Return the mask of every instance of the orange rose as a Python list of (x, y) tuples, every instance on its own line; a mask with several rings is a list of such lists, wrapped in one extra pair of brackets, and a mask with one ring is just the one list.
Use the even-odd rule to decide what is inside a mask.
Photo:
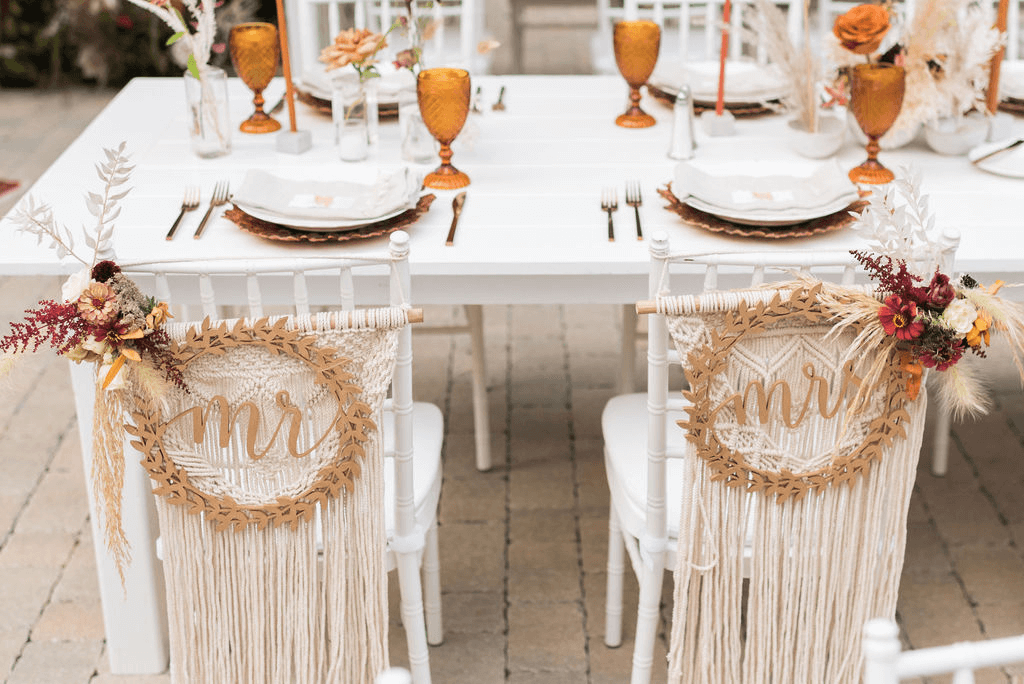
[(890, 26), (888, 11), (883, 6), (872, 4), (863, 4), (853, 8), (838, 18), (834, 24), (833, 33), (845, 48), (856, 54), (869, 54), (878, 49)]
[(341, 31), (335, 38), (333, 44), (323, 49), (320, 56), (320, 61), (326, 63), (328, 71), (346, 66), (352, 63), (367, 65), (366, 60), (386, 45), (385, 36), (365, 29), (352, 29)]

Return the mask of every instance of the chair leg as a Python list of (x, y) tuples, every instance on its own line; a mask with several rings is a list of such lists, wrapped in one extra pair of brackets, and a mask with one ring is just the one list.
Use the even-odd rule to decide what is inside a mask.
[(932, 474), (936, 476), (945, 476), (948, 467), (949, 437), (951, 426), (951, 416), (949, 411), (937, 405), (937, 411), (933, 444), (932, 465)]
[(632, 666), (631, 684), (650, 684), (655, 642), (660, 616), (660, 602), (662, 587), (664, 557), (662, 553), (658, 553), (648, 562), (644, 562), (640, 579), (638, 611)]
[(615, 648), (621, 645), (622, 635), (623, 585), (625, 550), (625, 546), (620, 524), (615, 508), (612, 502), (609, 514), (609, 533), (607, 575), (605, 641), (606, 646)]
[(634, 392), (635, 379), (636, 336), (637, 316), (634, 305), (624, 305), (622, 309), (621, 324), (620, 357), (620, 367), (618, 393), (623, 394)]
[(472, 387), (476, 457), (476, 468), (481, 471), (488, 471), (491, 467), (489, 417), (483, 324), (483, 313), (481, 305), (466, 305), (465, 309), (471, 336), (472, 366)]
[(431, 680), (424, 614), (423, 598), (417, 551), (396, 554), (401, 602), (401, 616), (407, 639), (409, 665), (414, 684), (430, 684)]
[(440, 569), (438, 542), (438, 530), (436, 520), (426, 534), (423, 562), (424, 601), (427, 639), (428, 644), (435, 646), (442, 644), (444, 637), (443, 632)]

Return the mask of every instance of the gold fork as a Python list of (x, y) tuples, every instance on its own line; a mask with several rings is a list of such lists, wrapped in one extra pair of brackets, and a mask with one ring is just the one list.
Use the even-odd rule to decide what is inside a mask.
[(200, 192), (198, 186), (189, 186), (185, 189), (180, 212), (166, 235), (166, 240), (172, 240), (183, 217), (186, 213), (197, 208), (200, 203)]
[(602, 193), (602, 199), (601, 206), (602, 210), (606, 211), (608, 215), (608, 239), (611, 243), (615, 240), (614, 233), (613, 220), (612, 213), (617, 210), (618, 206), (617, 199), (617, 191), (612, 188), (605, 188)]
[(225, 180), (218, 182), (215, 186), (209, 207), (193, 236), (194, 239), (199, 239), (202, 235), (209, 219), (214, 209), (226, 203), (229, 195), (229, 182)]
[(625, 191), (625, 201), (628, 206), (634, 208), (636, 224), (637, 240), (643, 240), (643, 237), (639, 212), (639, 208), (642, 204), (642, 199), (639, 181), (635, 181), (632, 183), (627, 183)]

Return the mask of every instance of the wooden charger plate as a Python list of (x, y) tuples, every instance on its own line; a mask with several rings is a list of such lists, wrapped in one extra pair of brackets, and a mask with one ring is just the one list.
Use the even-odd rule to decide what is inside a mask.
[[(781, 105), (776, 101), (772, 101), (771, 105), (759, 103), (726, 103), (725, 108), (737, 118), (751, 118), (775, 113)], [(647, 88), (649, 93), (660, 102), (668, 106), (674, 106), (676, 96), (649, 84)], [(714, 111), (714, 105), (698, 102), (694, 102), (694, 113), (698, 115), (706, 111)]]
[(224, 213), (224, 216), (246, 232), (268, 240), (288, 242), (317, 243), (334, 243), (379, 237), (409, 226), (418, 221), (428, 210), (435, 198), (434, 194), (427, 194), (419, 198), (416, 206), (394, 217), (357, 228), (340, 230), (336, 232), (312, 231), (289, 227), (255, 218), (246, 213), (235, 205)]
[(815, 219), (789, 225), (775, 226), (759, 226), (736, 224), (690, 206), (674, 195), (671, 190), (671, 182), (664, 188), (659, 188), (658, 192), (668, 203), (666, 209), (680, 216), (686, 223), (711, 232), (718, 232), (743, 237), (753, 237), (775, 239), (806, 237), (838, 230), (852, 223), (856, 218), (851, 212), (859, 214), (869, 202), (860, 199), (840, 211)]
[(1007, 98), (999, 103), (998, 108), (999, 110), (1019, 115), (1024, 115), (1024, 100), (1012, 98)]

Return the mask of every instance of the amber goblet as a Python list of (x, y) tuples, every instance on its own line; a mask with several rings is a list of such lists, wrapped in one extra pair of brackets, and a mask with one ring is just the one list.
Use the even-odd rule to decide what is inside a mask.
[(470, 75), (466, 70), (450, 68), (434, 68), (421, 71), (417, 79), (417, 92), (418, 102), (423, 121), (429, 131), (441, 144), (440, 155), (442, 164), (424, 178), (424, 186), (439, 189), (453, 189), (470, 185), (470, 178), (450, 164), (452, 155), (451, 144), (463, 127), (469, 111), (471, 88)]
[(263, 111), (264, 100), (262, 93), (276, 73), (279, 56), (279, 43), (277, 27), (272, 24), (260, 22), (236, 24), (229, 32), (229, 45), (231, 60), (237, 74), (254, 93), (255, 112), (240, 125), (240, 131), (248, 133), (269, 133), (281, 129), (281, 124)]
[(860, 127), (868, 138), (867, 148), (868, 160), (849, 171), (849, 177), (854, 183), (877, 184), (888, 183), (894, 179), (894, 174), (877, 160), (880, 147), (878, 141), (892, 126), (901, 110), (905, 89), (905, 71), (903, 67), (882, 63), (855, 65), (851, 75), (851, 90), (850, 107)]
[(623, 127), (634, 128), (650, 127), (656, 123), (655, 119), (640, 108), (639, 103), (641, 98), (640, 87), (645, 84), (655, 68), (660, 46), (660, 26), (653, 21), (621, 21), (614, 26), (613, 38), (615, 59), (620, 72), (630, 87), (630, 105), (625, 113), (617, 117), (616, 124)]

